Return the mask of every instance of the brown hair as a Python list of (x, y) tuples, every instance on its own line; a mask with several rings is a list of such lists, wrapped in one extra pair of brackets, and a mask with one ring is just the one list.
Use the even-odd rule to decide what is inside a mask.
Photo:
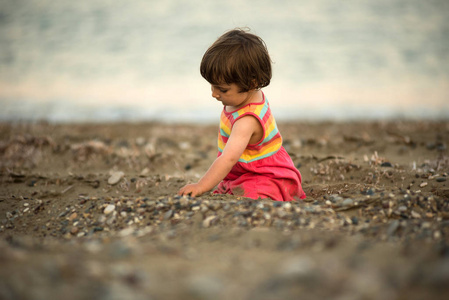
[(200, 70), (201, 75), (210, 83), (216, 85), (225, 83), (230, 84), (235, 83), (241, 88), (241, 92), (246, 92), (250, 90), (265, 87), (269, 85), (272, 76), (271, 61), (265, 43), (261, 38), (242, 29), (235, 29), (225, 33), (214, 42), (205, 53), (201, 61)]

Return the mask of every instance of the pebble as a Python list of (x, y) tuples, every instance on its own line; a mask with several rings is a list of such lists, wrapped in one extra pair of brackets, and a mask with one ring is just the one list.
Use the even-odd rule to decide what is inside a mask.
[(78, 217), (76, 216), (78, 216), (76, 212), (72, 213), (68, 218), (68, 220), (72, 221)]
[(399, 212), (406, 212), (407, 211), (407, 207), (403, 205), (401, 206), (399, 206), (398, 209)]
[(394, 235), (394, 234), (397, 230), (398, 229), (400, 224), (398, 220), (395, 220), (391, 222), (386, 232), (387, 236), (391, 236)]
[(313, 261), (310, 257), (304, 256), (298, 256), (284, 260), (280, 268), (280, 272), (284, 275), (288, 277), (294, 276), (295, 278), (299, 277), (308, 276), (313, 273), (315, 266)]
[(163, 217), (165, 221), (166, 220), (170, 219), (173, 215), (174, 214), (173, 210), (168, 210), (164, 215)]
[(429, 184), (426, 182), (424, 182), (419, 185), (421, 188), (426, 186)]
[(102, 231), (104, 230), (104, 227), (100, 226), (96, 226), (93, 228), (93, 232)]
[(148, 168), (144, 168), (141, 172), (139, 176), (143, 177), (147, 176), (150, 172), (150, 169)]
[[(423, 193), (417, 194), (408, 189), (390, 190), (376, 190), (372, 188), (360, 189), (362, 197), (349, 198), (340, 194), (325, 195), (322, 200), (317, 198), (312, 201), (295, 201), (286, 203), (263, 200), (253, 201), (244, 199), (214, 198), (163, 196), (151, 198), (136, 196), (89, 196), (82, 194), (77, 201), (59, 211), (45, 209), (45, 215), (53, 216), (60, 223), (56, 229), (54, 223), (48, 221), (47, 228), (53, 229), (41, 229), (42, 233), (70, 237), (80, 236), (123, 237), (162, 233), (161, 231), (172, 227), (177, 237), (183, 234), (179, 229), (196, 223), (202, 228), (208, 228), (219, 225), (239, 227), (250, 229), (263, 228), (291, 232), (300, 228), (312, 229), (325, 227), (334, 230), (353, 231), (380, 237), (385, 233), (378, 224), (386, 224), (386, 236), (394, 236), (400, 239), (405, 231), (397, 231), (402, 226), (415, 236), (428, 236), (439, 230), (441, 234), (436, 239), (444, 239), (445, 233), (432, 219), (440, 218), (443, 222), (449, 218), (449, 209), (441, 198)], [(3, 223), (3, 228), (14, 228), (15, 219), (20, 218), (23, 210), (7, 212), (7, 218)], [(348, 216), (343, 212), (352, 208), (358, 215)], [(413, 223), (423, 219), (429, 220), (429, 226)], [(410, 221), (405, 225), (391, 218)], [(28, 207), (33, 212), (35, 204), (30, 203)], [(381, 198), (374, 198), (377, 192)]]
[(441, 232), (439, 231), (435, 231), (433, 234), (433, 238), (436, 239), (440, 239), (441, 237)]
[(115, 205), (111, 204), (110, 204), (106, 206), (103, 212), (104, 212), (105, 215), (107, 215), (111, 213), (115, 210)]
[(73, 226), (70, 231), (70, 232), (72, 235), (76, 235), (79, 231), (79, 228), (75, 226)]
[(337, 195), (331, 195), (329, 198), (329, 200), (335, 203), (335, 202), (342, 201), (343, 199), (341, 196)]
[(211, 226), (211, 224), (213, 224), (217, 219), (218, 221), (218, 217), (214, 215), (210, 216), (205, 219), (204, 220), (202, 224), (204, 228), (205, 226), (206, 228)]
[(134, 231), (134, 228), (133, 227), (130, 227), (123, 229), (120, 231), (119, 232), (119, 236), (124, 237), (131, 235)]
[(418, 219), (422, 218), (420, 217), (422, 216), (418, 213), (412, 210), (411, 213), (412, 217)]
[(344, 200), (343, 199), (342, 205), (345, 206), (351, 206), (355, 203), (354, 202), (352, 199), (348, 198)]
[(445, 177), (437, 177), (436, 180), (438, 182), (444, 182), (448, 179)]
[(145, 138), (143, 137), (137, 137), (136, 140), (136, 145), (140, 146), (144, 146), (146, 142)]
[(108, 180), (108, 184), (113, 185), (117, 184), (123, 177), (124, 175), (125, 174), (121, 171), (114, 171), (116, 172), (112, 172), (111, 175)]
[(222, 280), (218, 277), (213, 274), (196, 274), (198, 275), (191, 276), (188, 280), (188, 284), (189, 294), (195, 296), (191, 299), (217, 299), (217, 296), (221, 294), (226, 287)]

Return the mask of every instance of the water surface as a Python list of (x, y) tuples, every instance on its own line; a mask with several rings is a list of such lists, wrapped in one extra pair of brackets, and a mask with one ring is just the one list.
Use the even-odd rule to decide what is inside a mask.
[(148, 120), (216, 122), (221, 109), (211, 97), (209, 85), (199, 74), (199, 64), (204, 51), (224, 31), (237, 27), (249, 27), (265, 40), (274, 63), (272, 84), (264, 90), (278, 119), (293, 120), (405, 118), (448, 118), (449, 111), (449, 1), (392, 0), (306, 1), (291, 0), (269, 1), (133, 0), (52, 1), (0, 0), (0, 120), (99, 121)]

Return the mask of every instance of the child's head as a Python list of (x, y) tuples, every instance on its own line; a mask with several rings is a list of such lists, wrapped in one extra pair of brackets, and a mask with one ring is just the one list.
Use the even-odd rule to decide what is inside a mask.
[(250, 90), (257, 89), (268, 86), (270, 82), (272, 73), (271, 68), (271, 61), (265, 43), (261, 38), (242, 29), (236, 29), (225, 33), (207, 50), (202, 59), (200, 70), (202, 76), (210, 83), (214, 85), (235, 83), (241, 88), (241, 92), (246, 92)]

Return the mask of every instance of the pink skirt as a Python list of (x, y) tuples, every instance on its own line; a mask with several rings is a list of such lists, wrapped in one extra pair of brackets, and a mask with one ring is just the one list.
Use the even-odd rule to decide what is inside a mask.
[[(263, 199), (268, 198), (278, 201), (289, 201), (307, 198), (301, 186), (301, 174), (295, 167), (290, 157), (282, 146), (274, 155), (249, 163), (238, 162), (218, 186), (214, 193), (221, 194), (229, 194), (246, 197), (254, 199)], [(222, 154), (219, 152), (218, 157)]]

